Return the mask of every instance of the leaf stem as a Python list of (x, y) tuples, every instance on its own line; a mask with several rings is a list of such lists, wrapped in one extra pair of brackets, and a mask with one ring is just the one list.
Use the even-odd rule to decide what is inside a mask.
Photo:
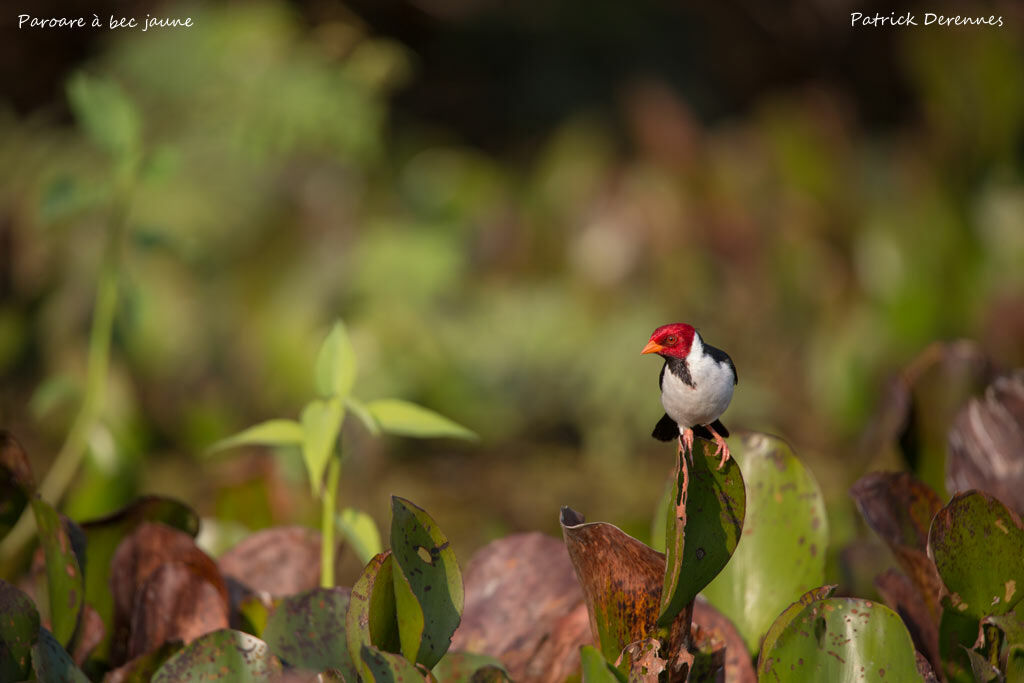
[(335, 548), (335, 520), (337, 493), (340, 481), (341, 465), (341, 455), (335, 452), (329, 460), (326, 478), (326, 482), (321, 499), (322, 506), (321, 529), (321, 586), (329, 588), (334, 586)]

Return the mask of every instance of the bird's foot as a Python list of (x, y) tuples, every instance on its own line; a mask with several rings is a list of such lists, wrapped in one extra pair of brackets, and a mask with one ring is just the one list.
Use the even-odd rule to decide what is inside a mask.
[(692, 428), (686, 428), (681, 433), (679, 439), (680, 447), (680, 451), (684, 450), (692, 455), (694, 435)]
[(731, 453), (725, 439), (712, 428), (711, 428), (709, 424), (708, 428), (712, 435), (717, 445), (717, 447), (714, 455), (722, 455), (717, 469), (720, 470), (724, 467), (725, 463), (730, 459)]

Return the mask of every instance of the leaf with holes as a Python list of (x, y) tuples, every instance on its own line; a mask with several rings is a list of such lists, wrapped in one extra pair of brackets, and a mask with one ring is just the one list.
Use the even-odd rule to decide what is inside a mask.
[(31, 599), (23, 592), (11, 584), (0, 580), (0, 616), (0, 680), (19, 681), (28, 679), (31, 671), (31, 651), (38, 638), (40, 623), (39, 613)]
[(413, 403), (397, 399), (380, 399), (367, 403), (365, 408), (384, 432), (398, 435), (423, 438), (436, 437), (444, 437), (466, 439), (477, 439), (476, 433), (433, 411)]
[(1024, 529), (1018, 516), (995, 498), (977, 490), (956, 495), (935, 517), (929, 533), (928, 550), (949, 593), (953, 608), (977, 619), (990, 615), (1001, 615), (1011, 611), (1024, 595)]
[(301, 416), (303, 434), (302, 451), (313, 494), (319, 496), (322, 479), (328, 462), (334, 450), (344, 414), (344, 406), (340, 399), (333, 398), (326, 400), (313, 400), (304, 407)]
[(691, 458), (679, 456), (673, 497), (667, 510), (666, 525), (666, 569), (658, 625), (668, 625), (723, 569), (735, 550), (742, 532), (746, 505), (746, 495), (743, 477), (736, 461), (730, 458), (720, 470), (709, 442), (703, 439), (695, 439)]
[(345, 326), (341, 321), (337, 321), (320, 348), (316, 361), (315, 370), (316, 389), (321, 398), (337, 397), (343, 399), (350, 393), (355, 380), (357, 367), (355, 352)]
[(193, 641), (167, 660), (152, 678), (152, 683), (184, 683), (215, 680), (235, 680), (240, 681), (273, 680), (280, 675), (283, 669), (281, 662), (273, 655), (265, 642), (249, 634), (229, 629), (222, 629), (207, 634)]
[(763, 434), (748, 434), (739, 439), (739, 447), (733, 447), (732, 456), (742, 468), (747, 491), (746, 510), (742, 539), (729, 562), (722, 571), (703, 591), (704, 596), (735, 623), (743, 636), (749, 651), (756, 654), (761, 638), (779, 613), (808, 590), (823, 583), (825, 576), (825, 553), (828, 543), (827, 521), (823, 497), (813, 477), (783, 440)]
[(333, 588), (318, 588), (281, 599), (269, 615), (263, 634), (263, 639), (274, 653), (288, 666), (316, 671), (331, 669), (337, 670), (348, 680), (355, 680), (357, 673), (347, 646), (346, 635), (346, 616), (350, 601), (349, 589), (337, 587)]
[(345, 637), (351, 661), (355, 662), (361, 676), (365, 679), (370, 675), (361, 655), (364, 646), (371, 646), (390, 652), (397, 652), (400, 647), (396, 617), (396, 604), (393, 577), (392, 552), (387, 551), (372, 558), (352, 588), (346, 618)]
[[(402, 641), (402, 651), (411, 659), (430, 669), (437, 663), (448, 649), (452, 635), (459, 624), (464, 604), (464, 593), (461, 573), (453, 550), (446, 536), (426, 512), (403, 498), (392, 497), (391, 545), (394, 559), (408, 583), (411, 593), (423, 614), (422, 640), (414, 646), (409, 638), (413, 638), (416, 615), (410, 612), (412, 623)], [(398, 588), (399, 574), (395, 571), (396, 596), (399, 600), (399, 621), (401, 626), (403, 604), (411, 609), (411, 604)]]
[(833, 587), (823, 587), (809, 591), (780, 615), (772, 625), (765, 637), (758, 663), (758, 680), (799, 681), (853, 681), (867, 674), (871, 678), (898, 681), (922, 681), (913, 644), (900, 616), (882, 604), (854, 598), (830, 598)]
[(66, 646), (70, 642), (78, 623), (84, 600), (84, 583), (79, 556), (77, 544), (84, 546), (84, 538), (77, 542), (76, 536), (82, 532), (57, 513), (53, 506), (36, 497), (31, 503), (39, 536), (46, 562), (47, 589), (50, 607), (50, 619), (53, 634), (61, 644)]

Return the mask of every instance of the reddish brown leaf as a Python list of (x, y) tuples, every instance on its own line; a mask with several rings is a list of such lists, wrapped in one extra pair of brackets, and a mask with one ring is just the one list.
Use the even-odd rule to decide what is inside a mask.
[(979, 489), (989, 493), (1020, 514), (1024, 512), (1024, 370), (1018, 370), (1013, 373), (997, 377), (988, 387), (982, 399), (973, 399), (959, 412), (948, 434), (950, 452), (947, 464), (947, 486), (951, 492)]
[(31, 494), (35, 489), (31, 468), (27, 457), (22, 447), (16, 438), (8, 430), (0, 430), (0, 471), (6, 471), (10, 477), (10, 481), (21, 489), (26, 494)]
[(936, 493), (909, 473), (877, 472), (863, 476), (850, 490), (865, 521), (886, 542), (902, 568), (914, 583), (929, 611), (932, 621), (937, 625), (941, 612), (940, 600), (942, 584), (934, 564), (927, 554), (928, 533), (932, 519), (942, 507), (942, 501)]
[(77, 665), (81, 666), (103, 639), (106, 633), (105, 627), (102, 619), (98, 612), (89, 604), (84, 604), (74, 643), (72, 658)]
[(236, 580), (252, 591), (262, 591), (274, 596), (292, 595), (318, 587), (320, 579), (320, 555), (321, 551), (320, 534), (316, 531), (300, 525), (265, 529), (251, 534), (222, 556), (219, 561), (220, 569), (224, 576)]
[(228, 604), (224, 592), (213, 584), (194, 563), (170, 562), (161, 565), (149, 574), (137, 593), (131, 620), (128, 656), (134, 658), (156, 649), (169, 641), (180, 640), (187, 643), (206, 633), (228, 627)]
[(477, 552), (470, 560), (464, 573), (465, 607), (460, 626), (453, 635), (451, 649), (477, 652), (494, 656), (503, 662), (513, 680), (529, 683), (560, 682), (579, 668), (579, 646), (591, 642), (588, 618), (581, 591), (564, 545), (556, 539), (539, 533), (527, 533), (512, 536), (492, 542)]
[(876, 577), (875, 586), (886, 604), (900, 615), (910, 634), (917, 650), (925, 655), (935, 670), (941, 669), (941, 660), (939, 650), (938, 623), (933, 617), (927, 604), (922, 597), (920, 592), (909, 578), (894, 569), (890, 569)]
[(110, 583), (114, 599), (114, 637), (112, 645), (112, 661), (119, 664), (125, 661), (126, 649), (137, 600), (140, 596), (140, 590), (150, 575), (162, 565), (171, 562), (181, 563), (212, 586), (226, 605), (228, 600), (227, 588), (214, 561), (197, 547), (190, 535), (160, 523), (143, 522), (119, 544), (111, 564)]
[(725, 683), (753, 683), (757, 680), (754, 667), (742, 636), (731, 621), (708, 602), (698, 598), (694, 606), (693, 618), (695, 642), (700, 646), (710, 647), (718, 642), (725, 647)]

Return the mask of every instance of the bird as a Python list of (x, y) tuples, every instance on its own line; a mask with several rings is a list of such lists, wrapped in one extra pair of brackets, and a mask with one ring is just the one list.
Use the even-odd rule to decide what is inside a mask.
[(656, 328), (641, 353), (655, 353), (665, 359), (659, 378), (661, 400), (665, 413), (653, 430), (652, 437), (662, 441), (679, 440), (680, 448), (692, 453), (694, 434), (716, 442), (715, 456), (721, 455), (718, 470), (732, 457), (725, 439), (730, 433), (719, 419), (730, 404), (738, 378), (734, 363), (727, 353), (706, 343), (694, 327), (685, 323), (672, 323)]

